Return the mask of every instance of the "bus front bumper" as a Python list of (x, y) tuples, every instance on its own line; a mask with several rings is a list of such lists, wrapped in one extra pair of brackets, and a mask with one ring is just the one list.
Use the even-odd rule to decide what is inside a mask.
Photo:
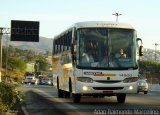
[(104, 84), (90, 83), (78, 82), (77, 80), (77, 84), (75, 92), (76, 93), (83, 95), (110, 95), (123, 94), (121, 93), (126, 94), (138, 93), (137, 92), (137, 83), (135, 82), (130, 83), (126, 83), (120, 82), (122, 83), (108, 84)]

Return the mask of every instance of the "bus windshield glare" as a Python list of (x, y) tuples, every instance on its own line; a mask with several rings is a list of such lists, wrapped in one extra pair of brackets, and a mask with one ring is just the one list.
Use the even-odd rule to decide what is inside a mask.
[(131, 29), (113, 28), (83, 28), (77, 30), (77, 50), (76, 57), (77, 66), (79, 67), (96, 68), (115, 68), (132, 68), (137, 67), (136, 56), (136, 34), (135, 30)]

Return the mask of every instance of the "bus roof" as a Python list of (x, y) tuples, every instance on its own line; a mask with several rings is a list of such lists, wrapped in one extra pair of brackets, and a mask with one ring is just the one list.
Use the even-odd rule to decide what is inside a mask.
[(69, 33), (67, 32), (73, 30), (71, 29), (75, 27), (76, 29), (81, 28), (97, 28), (95, 27), (104, 28), (120, 28), (129, 29), (133, 29), (135, 28), (131, 25), (127, 23), (114, 22), (110, 21), (86, 21), (84, 22), (79, 22), (74, 24), (70, 27), (58, 35), (57, 34), (54, 38), (55, 41), (57, 38), (57, 37), (62, 35), (66, 33)]
[(80, 28), (88, 28), (92, 27), (90, 28), (95, 27), (99, 27), (114, 28), (124, 28), (129, 29), (133, 29), (135, 28), (131, 25), (126, 23), (113, 22), (109, 21), (87, 21), (85, 22), (79, 22), (74, 24), (73, 27)]

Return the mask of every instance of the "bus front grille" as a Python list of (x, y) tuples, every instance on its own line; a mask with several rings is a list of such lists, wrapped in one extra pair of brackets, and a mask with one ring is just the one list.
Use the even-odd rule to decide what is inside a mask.
[(95, 82), (107, 84), (118, 83), (123, 81), (120, 80), (95, 80)]
[(93, 89), (98, 90), (120, 90), (124, 88), (125, 87), (93, 87)]

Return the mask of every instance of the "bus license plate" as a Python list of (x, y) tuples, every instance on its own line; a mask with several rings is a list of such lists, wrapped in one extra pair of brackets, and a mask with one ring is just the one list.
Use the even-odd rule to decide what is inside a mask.
[(104, 94), (112, 94), (114, 92), (112, 91), (103, 91)]

